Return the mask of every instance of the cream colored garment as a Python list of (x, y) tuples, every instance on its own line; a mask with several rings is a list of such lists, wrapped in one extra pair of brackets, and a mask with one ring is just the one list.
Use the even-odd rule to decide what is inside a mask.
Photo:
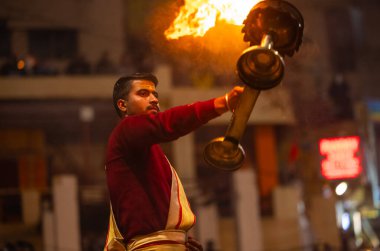
[(136, 236), (130, 241), (126, 248), (123, 242), (123, 238), (117, 226), (111, 207), (110, 216), (109, 229), (105, 246), (104, 251), (154, 251), (158, 250), (163, 251), (185, 251), (186, 249), (187, 234), (185, 233), (195, 224), (195, 216), (192, 212), (182, 185), (174, 168), (170, 164), (172, 172), (172, 178), (171, 195), (168, 218), (165, 230), (155, 232), (151, 234), (142, 236)]

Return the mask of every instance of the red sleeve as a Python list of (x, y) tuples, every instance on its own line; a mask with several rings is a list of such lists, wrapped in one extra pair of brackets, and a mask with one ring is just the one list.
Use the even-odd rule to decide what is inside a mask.
[[(125, 152), (125, 149), (132, 150), (131, 147), (136, 150), (142, 149), (154, 144), (171, 141), (187, 134), (219, 115), (215, 110), (214, 103), (214, 99), (206, 101), (198, 102), (188, 105), (174, 107), (163, 112), (153, 115), (145, 115), (129, 116), (123, 119), (119, 125), (115, 129), (110, 139)], [(108, 161), (113, 160), (108, 155), (107, 159)], [(121, 157), (119, 156), (112, 156), (112, 158), (117, 157)], [(118, 138), (114, 138), (116, 134)]]
[(218, 115), (215, 111), (213, 100), (203, 102), (199, 102), (189, 105), (175, 107), (155, 115), (135, 116), (127, 117), (121, 124), (123, 132), (127, 144), (132, 143), (138, 148), (140, 143), (142, 147), (158, 143), (170, 141), (174, 140), (194, 130)]

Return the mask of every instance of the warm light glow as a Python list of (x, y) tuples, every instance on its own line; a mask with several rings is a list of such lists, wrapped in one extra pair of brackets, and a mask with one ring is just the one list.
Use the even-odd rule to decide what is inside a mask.
[(251, 8), (261, 0), (185, 0), (185, 4), (181, 7), (177, 16), (169, 28), (165, 32), (165, 36), (169, 39), (177, 39), (180, 37), (189, 35), (202, 37), (208, 30), (216, 25), (217, 21), (223, 21), (230, 24), (238, 25), (242, 25)]
[(17, 63), (17, 69), (19, 70), (23, 70), (25, 67), (25, 61), (23, 60), (19, 60)]
[(348, 185), (346, 182), (341, 182), (340, 185), (339, 183), (335, 189), (335, 193), (339, 196), (341, 196), (347, 191)]
[(359, 176), (362, 171), (361, 161), (359, 156), (358, 156), (360, 141), (359, 137), (355, 136), (350, 137), (334, 138), (321, 139), (319, 143), (320, 154), (326, 157), (321, 161), (321, 173), (325, 178), (330, 180), (334, 179), (338, 179), (355, 178)]

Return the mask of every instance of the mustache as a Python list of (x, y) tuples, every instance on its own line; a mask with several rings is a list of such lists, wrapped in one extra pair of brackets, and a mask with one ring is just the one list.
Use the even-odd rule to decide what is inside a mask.
[(149, 110), (154, 109), (158, 111), (160, 111), (160, 109), (159, 105), (152, 104), (148, 106), (147, 109)]

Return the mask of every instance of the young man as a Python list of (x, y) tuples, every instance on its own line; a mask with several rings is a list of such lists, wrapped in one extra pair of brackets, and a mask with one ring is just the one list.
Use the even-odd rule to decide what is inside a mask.
[(195, 217), (191, 210), (179, 178), (158, 143), (172, 141), (191, 132), (207, 122), (236, 107), (237, 100), (243, 91), (243, 87), (235, 87), (224, 96), (188, 105), (179, 106), (160, 112), (157, 89), (158, 80), (153, 74), (138, 74), (121, 77), (115, 84), (113, 94), (113, 101), (116, 111), (122, 119), (112, 132), (109, 139), (106, 157), (106, 174), (111, 203), (110, 225), (105, 250), (139, 250), (182, 251), (187, 250), (194, 251), (203, 250), (201, 245), (195, 240), (187, 236), (187, 231), (195, 224)]

